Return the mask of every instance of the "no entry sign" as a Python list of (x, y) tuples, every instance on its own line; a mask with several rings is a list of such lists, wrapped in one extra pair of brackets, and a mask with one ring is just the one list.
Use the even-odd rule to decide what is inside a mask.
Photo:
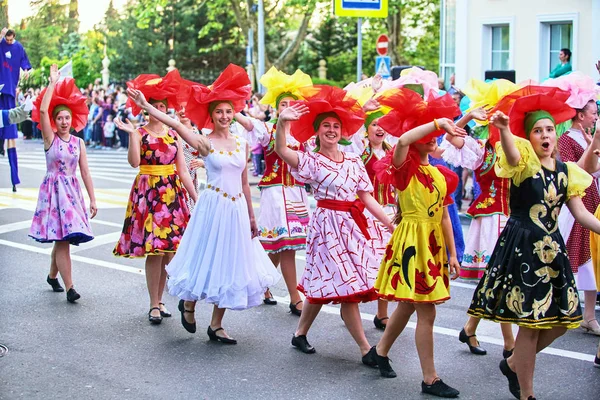
[(378, 37), (378, 38), (376, 42), (376, 49), (377, 53), (381, 56), (383, 56), (387, 55), (388, 51), (389, 39), (387, 35), (383, 34)]

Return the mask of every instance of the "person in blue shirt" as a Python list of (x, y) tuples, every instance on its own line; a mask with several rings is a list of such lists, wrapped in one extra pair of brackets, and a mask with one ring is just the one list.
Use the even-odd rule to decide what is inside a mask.
[(559, 58), (560, 62), (550, 73), (549, 77), (552, 78), (558, 78), (558, 77), (569, 73), (572, 71), (572, 67), (570, 61), (572, 53), (569, 48), (562, 48), (559, 53)]
[[(0, 110), (7, 110), (15, 108), (16, 104), (16, 89), (19, 81), (21, 68), (27, 74), (31, 67), (25, 51), (22, 45), (16, 41), (16, 36), (15, 31), (11, 29), (3, 28), (0, 34), (0, 82), (4, 85), (0, 92)], [(18, 169), (16, 147), (15, 139), (18, 137), (16, 124), (10, 124), (0, 129), (0, 148), (4, 153), (4, 141), (7, 140), (7, 150), (9, 163), (11, 171), (11, 180), (13, 187), (13, 192), (16, 192), (16, 185), (20, 183), (18, 175)]]

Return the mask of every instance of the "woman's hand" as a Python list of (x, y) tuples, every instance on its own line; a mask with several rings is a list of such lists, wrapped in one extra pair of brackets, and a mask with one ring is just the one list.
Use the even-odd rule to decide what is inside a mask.
[(377, 93), (381, 88), (383, 84), (382, 80), (382, 76), (378, 74), (376, 74), (372, 79), (371, 86), (374, 92)]
[(130, 88), (128, 88), (127, 91), (128, 97), (132, 99), (132, 100), (138, 107), (143, 108), (148, 104), (142, 92), (138, 90)]
[(53, 84), (57, 83), (60, 78), (60, 73), (56, 64), (52, 64), (50, 68), (49, 82)]
[(460, 268), (460, 264), (457, 259), (456, 257), (450, 257), (449, 260), (448, 265), (450, 277), (453, 281), (459, 277)]
[(465, 130), (455, 125), (453, 121), (447, 118), (440, 118), (442, 119), (437, 119), (438, 126), (445, 131), (450, 135), (452, 136), (463, 137), (467, 136), (467, 134)]
[(490, 118), (490, 123), (496, 127), (500, 130), (508, 130), (509, 128), (509, 117), (501, 111), (496, 111)]
[(296, 121), (300, 119), (305, 114), (309, 113), (309, 108), (304, 104), (298, 103), (288, 107), (279, 114), (279, 121), (285, 122), (286, 121)]
[(258, 230), (255, 218), (251, 216), (250, 220), (251, 234), (252, 238), (254, 238), (258, 236)]
[(387, 223), (389, 224), (385, 224), (385, 226), (391, 234), (392, 233), (393, 233), (395, 229), (395, 225), (391, 222)]
[(203, 160), (201, 159), (194, 159), (192, 160), (191, 160), (189, 165), (189, 169), (193, 171), (199, 168), (203, 168), (204, 166), (205, 165)]
[(371, 98), (364, 104), (362, 108), (364, 112), (371, 112), (375, 111), (381, 107), (377, 100), (372, 98)]
[(481, 121), (486, 121), (488, 116), (487, 113), (483, 107), (479, 107), (470, 111), (469, 114), (472, 118)]
[(90, 219), (92, 219), (96, 216), (98, 209), (97, 211), (97, 207), (95, 201), (91, 201), (90, 204)]
[(124, 123), (120, 118), (116, 118), (113, 120), (117, 128), (130, 134), (136, 132), (136, 128), (135, 127), (128, 118), (126, 118)]

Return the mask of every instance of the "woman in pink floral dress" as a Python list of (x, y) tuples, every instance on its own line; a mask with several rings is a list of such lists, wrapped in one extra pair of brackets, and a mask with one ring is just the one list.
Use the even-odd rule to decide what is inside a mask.
[[(178, 246), (190, 218), (182, 182), (192, 200), (197, 201), (197, 194), (186, 166), (181, 143), (176, 133), (151, 115), (148, 124), (137, 129), (128, 121), (124, 123), (117, 120), (116, 124), (120, 129), (129, 133), (130, 141), (128, 159), (132, 167), (140, 169), (132, 187), (126, 212), (122, 234), (113, 252), (116, 256), (129, 257), (146, 257), (146, 277), (150, 300), (149, 321), (153, 324), (161, 324), (162, 318), (171, 316), (162, 301), (167, 274), (165, 268)], [(132, 82), (127, 83), (129, 88), (135, 88), (143, 92), (158, 110), (166, 112), (168, 106), (174, 107), (178, 106), (177, 97), (181, 84), (178, 74), (174, 71), (163, 78), (152, 75), (141, 75)], [(139, 113), (140, 109), (128, 99), (134, 113)]]
[(74, 80), (69, 78), (58, 82), (60, 74), (56, 65), (52, 65), (50, 72), (49, 85), (40, 95), (34, 106), (32, 119), (41, 124), (47, 167), (47, 173), (40, 187), (38, 201), (30, 229), (29, 236), (42, 243), (55, 243), (51, 255), (51, 265), (47, 280), (55, 292), (64, 292), (57, 278), (59, 272), (67, 290), (67, 300), (72, 303), (81, 297), (73, 287), (71, 272), (70, 244), (77, 245), (94, 239), (80, 186), (76, 174), (78, 164), (82, 178), (90, 199), (90, 218), (94, 217), (97, 211), (92, 181), (87, 162), (85, 146), (81, 140), (70, 133), (72, 128), (78, 131), (86, 125), (88, 112), (85, 98), (78, 89)]

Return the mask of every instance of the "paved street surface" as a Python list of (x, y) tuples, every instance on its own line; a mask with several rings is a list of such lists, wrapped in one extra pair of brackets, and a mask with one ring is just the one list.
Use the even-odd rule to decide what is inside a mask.
[[(74, 283), (82, 298), (76, 305), (67, 303), (64, 293), (53, 293), (45, 281), (49, 266), (51, 245), (38, 244), (27, 236), (40, 184), (45, 172), (44, 154), (41, 141), (18, 141), (21, 183), (17, 193), (12, 194), (7, 158), (0, 157), (0, 342), (8, 348), (8, 353), (0, 353), (0, 399), (57, 399), (62, 398), (115, 399), (428, 399), (420, 391), (421, 374), (414, 342), (414, 321), (397, 341), (390, 355), (398, 375), (396, 379), (381, 379), (378, 372), (361, 364), (359, 351), (339, 318), (339, 306), (324, 306), (309, 335), (310, 342), (317, 350), (316, 354), (304, 355), (289, 344), (299, 318), (287, 313), (289, 301), (282, 281), (272, 290), (279, 302), (277, 306), (262, 306), (242, 312), (227, 312), (223, 324), (239, 344), (229, 347), (209, 342), (206, 332), (212, 307), (199, 304), (196, 315), (199, 331), (192, 336), (181, 327), (176, 298), (165, 295), (164, 300), (174, 316), (153, 327), (147, 320), (148, 303), (142, 260), (130, 260), (113, 257), (112, 250), (120, 234), (129, 189), (137, 172), (127, 164), (126, 152), (89, 150), (89, 162), (94, 181), (99, 212), (92, 225), (96, 238), (91, 242), (72, 249)], [(438, 307), (435, 336), (437, 371), (444, 381), (460, 390), (462, 399), (511, 399), (506, 380), (497, 369), (502, 351), (500, 328), (494, 323), (482, 322), (478, 333), (481, 343), (489, 351), (487, 356), (474, 356), (456, 339), (464, 322), (474, 287), (473, 283), (457, 282), (452, 284), (452, 300)], [(538, 399), (598, 399), (600, 395), (600, 370), (592, 366), (598, 338), (574, 329), (537, 358), (535, 386)], [(376, 344), (382, 333), (374, 329), (372, 321), (376, 308), (375, 303), (361, 306), (366, 334), (372, 344)], [(298, 253), (298, 275), (304, 267), (304, 253)], [(253, 186), (254, 203), (258, 213), (258, 190)]]

